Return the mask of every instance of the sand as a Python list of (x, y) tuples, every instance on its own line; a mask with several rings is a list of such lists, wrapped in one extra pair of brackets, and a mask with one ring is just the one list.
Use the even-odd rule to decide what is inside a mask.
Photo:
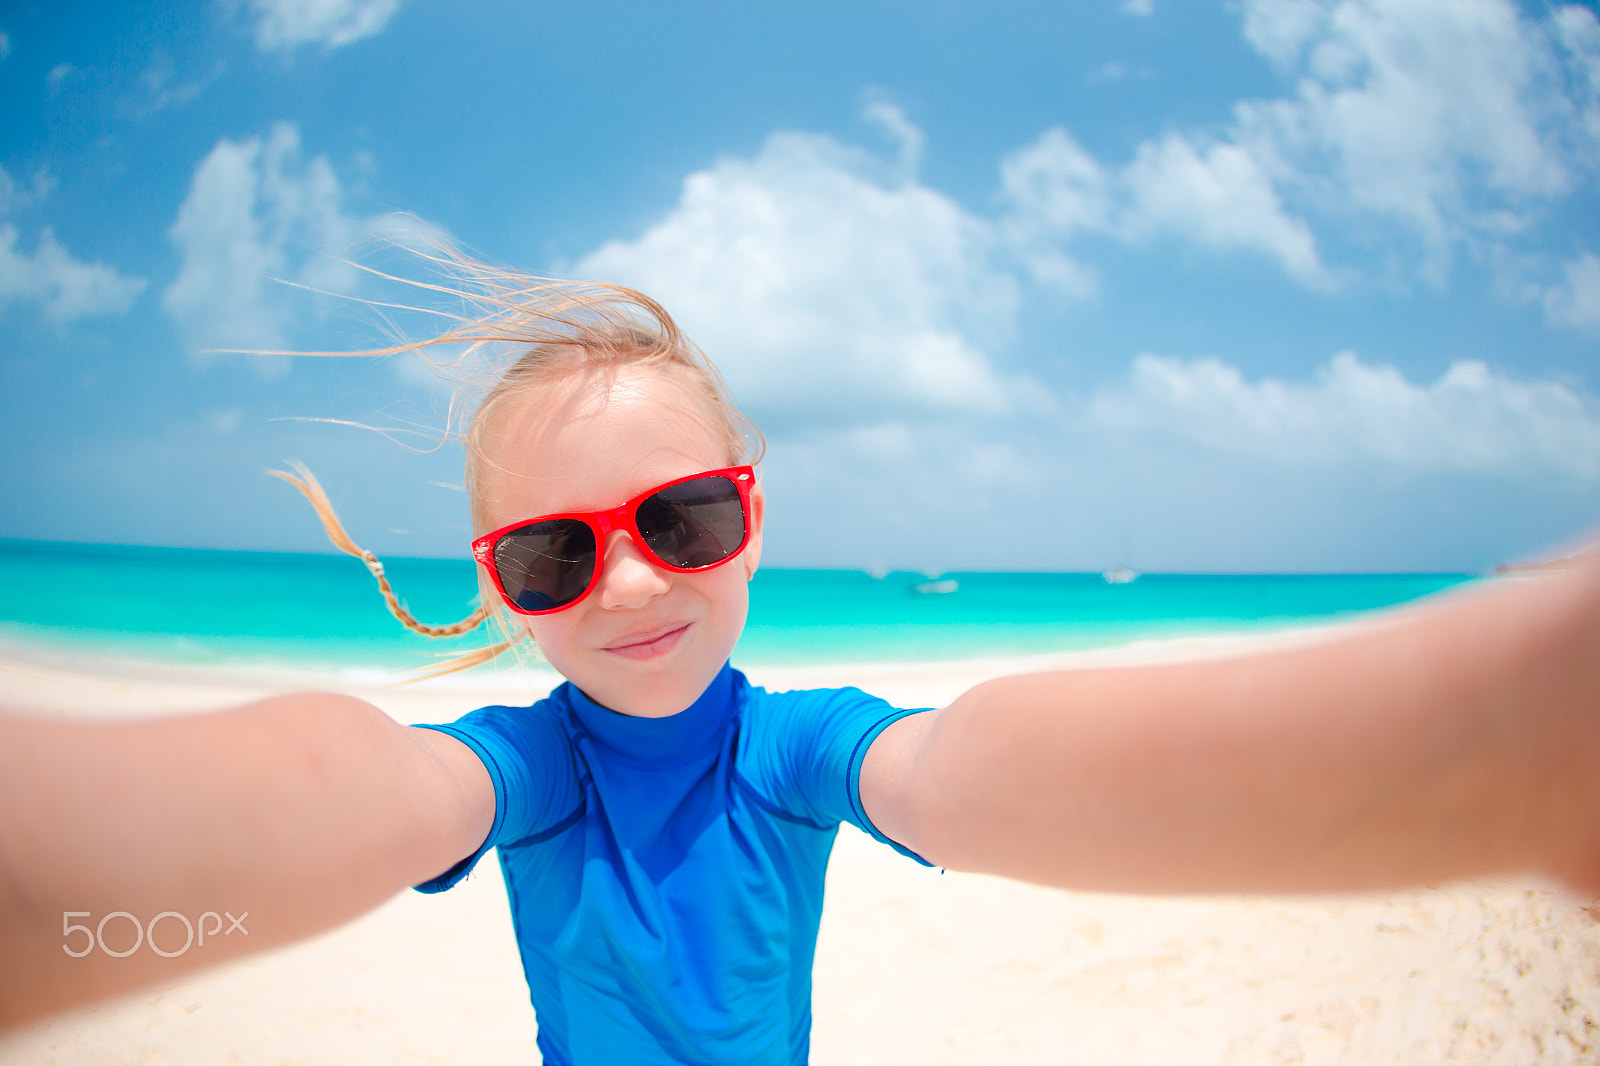
[[(1600, 1061), (1600, 907), (1534, 881), (1498, 880), (1371, 895), (1289, 899), (1129, 897), (1047, 890), (992, 878), (922, 869), (845, 826), (836, 849), (816, 964), (813, 1061), (819, 1064), (1095, 1063), (1101, 1066), (1310, 1063), (1568, 1063)], [(314, 940), (0, 1036), (0, 1064), (536, 1063), (535, 1034), (497, 865), (487, 860), (468, 881), (440, 897), (403, 893), (367, 916)], [(0, 692), (6, 705), (103, 717), (212, 708), (282, 688), (287, 679), (177, 673), (125, 664), (42, 663), (0, 658)], [(889, 666), (752, 671), (752, 680), (770, 687), (855, 683), (903, 705), (937, 705), (976, 681), (1030, 664), (992, 661), (913, 668)], [(478, 703), (526, 699), (549, 678), (502, 675), (399, 689), (340, 682), (405, 721), (446, 721)], [(1123, 661), (1227, 650), (1203, 641), (1073, 659)]]

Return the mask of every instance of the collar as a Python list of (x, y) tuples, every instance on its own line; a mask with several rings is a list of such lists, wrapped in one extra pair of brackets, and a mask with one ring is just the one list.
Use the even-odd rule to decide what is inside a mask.
[(596, 703), (569, 681), (560, 686), (573, 713), (582, 728), (598, 746), (631, 762), (646, 767), (664, 768), (708, 755), (720, 748), (727, 724), (734, 718), (740, 699), (742, 676), (726, 662), (704, 692), (685, 710), (667, 717), (653, 718), (624, 715)]

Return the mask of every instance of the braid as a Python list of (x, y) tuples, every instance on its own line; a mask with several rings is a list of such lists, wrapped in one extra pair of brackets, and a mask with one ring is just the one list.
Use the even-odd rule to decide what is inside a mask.
[[(414, 617), (398, 599), (385, 573), (383, 565), (373, 553), (358, 546), (345, 531), (324, 491), (315, 477), (303, 464), (291, 461), (294, 474), (278, 470), (268, 470), (269, 475), (291, 484), (306, 497), (318, 514), (330, 539), (342, 551), (361, 560), (376, 580), (389, 611), (406, 627), (422, 635), (435, 638), (455, 636), (472, 631), (489, 617), (489, 607), (481, 606), (464, 619), (447, 625), (424, 624)], [(472, 653), (475, 660), (462, 666), (473, 665), (493, 657), (476, 658), (480, 653)], [(506, 644), (495, 646), (494, 656), (510, 646)]]
[(445, 625), (434, 625), (420, 622), (401, 604), (385, 574), (383, 565), (372, 552), (363, 550), (359, 556), (376, 580), (390, 612), (411, 630), (428, 637), (439, 638), (454, 636), (469, 632), (488, 618), (488, 607), (481, 606), (464, 619)]

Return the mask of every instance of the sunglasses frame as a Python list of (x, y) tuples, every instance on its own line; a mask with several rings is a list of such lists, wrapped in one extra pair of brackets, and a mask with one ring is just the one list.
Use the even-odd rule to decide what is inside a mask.
[[(472, 549), (474, 558), (487, 572), (503, 603), (515, 613), (532, 616), (551, 614), (571, 608), (586, 598), (594, 589), (604, 571), (606, 542), (612, 531), (621, 529), (652, 564), (674, 573), (705, 573), (739, 557), (748, 545), (752, 532), (751, 491), (755, 484), (754, 468), (747, 464), (698, 472), (655, 486), (633, 497), (618, 507), (593, 511), (570, 511), (537, 516), (517, 521), (474, 539)], [(656, 494), (684, 483), (719, 476), (728, 479), (738, 491), (743, 521), (743, 536), (737, 550), (706, 566), (688, 568), (676, 566), (659, 557), (647, 544), (637, 524), (637, 512), (640, 506)], [(495, 562), (494, 548), (503, 537), (534, 524), (557, 520), (575, 520), (583, 522), (595, 533), (595, 558), (591, 577), (583, 592), (568, 602), (552, 608), (530, 610), (518, 606), (506, 592)]]

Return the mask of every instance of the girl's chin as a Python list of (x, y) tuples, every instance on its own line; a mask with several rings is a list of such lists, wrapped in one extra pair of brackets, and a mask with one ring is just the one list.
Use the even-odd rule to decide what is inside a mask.
[[(714, 660), (698, 663), (691, 670), (681, 656), (664, 662), (661, 657), (640, 663), (613, 660), (599, 664), (588, 672), (595, 682), (592, 688), (576, 678), (569, 678), (592, 699), (611, 710), (636, 717), (669, 717), (686, 709), (700, 697), (726, 661), (726, 654)], [(667, 667), (671, 669), (651, 670), (652, 666)]]

